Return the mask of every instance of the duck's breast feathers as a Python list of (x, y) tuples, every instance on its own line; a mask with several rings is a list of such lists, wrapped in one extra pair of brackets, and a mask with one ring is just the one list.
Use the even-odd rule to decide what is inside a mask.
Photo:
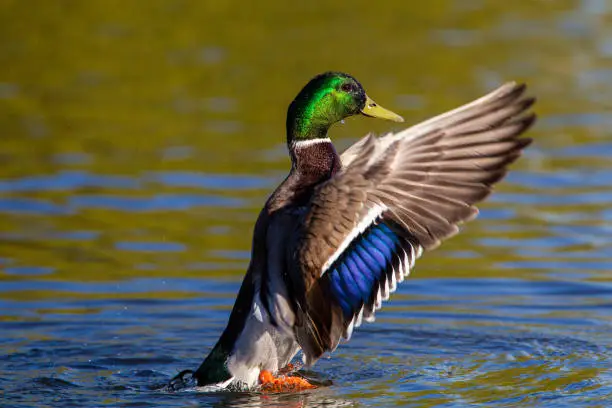
[(534, 99), (523, 98), (525, 86), (509, 84), (474, 102), (404, 131), (379, 138), (367, 136), (342, 154), (343, 169), (315, 190), (310, 205), (301, 220), (299, 234), (286, 245), (290, 280), (299, 280), (300, 291), (293, 291), (297, 313), (294, 330), (308, 362), (314, 362), (323, 352), (335, 349), (341, 337), (349, 337), (353, 328), (364, 318), (370, 320), (380, 304), (406, 275), (423, 249), (430, 249), (458, 231), (458, 224), (475, 216), (478, 210), (473, 205), (489, 194), (493, 185), (505, 175), (508, 165), (517, 158), (531, 139), (517, 137), (534, 122), (534, 115), (527, 112)]

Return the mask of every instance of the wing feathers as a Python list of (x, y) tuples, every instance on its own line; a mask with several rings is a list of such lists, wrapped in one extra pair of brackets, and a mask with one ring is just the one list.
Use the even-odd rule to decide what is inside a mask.
[[(430, 129), (439, 129), (448, 128), (472, 120), (474, 121), (472, 128), (477, 129), (482, 129), (483, 119), (487, 113), (498, 110), (502, 107), (509, 105), (516, 101), (524, 92), (527, 87), (523, 84), (508, 83), (487, 95), (472, 102), (423, 122), (397, 134), (396, 138), (403, 138), (424, 133)], [(526, 109), (533, 104), (532, 100), (530, 104), (524, 103), (520, 104)]]
[(344, 152), (341, 157), (343, 168), (331, 179), (317, 188), (312, 196), (311, 209), (305, 218), (301, 239), (294, 249), (300, 262), (296, 262), (307, 289), (306, 303), (299, 305), (307, 318), (297, 319), (303, 323), (295, 329), (297, 339), (303, 349), (307, 363), (312, 363), (326, 351), (335, 349), (341, 337), (349, 338), (362, 321), (373, 321), (376, 311), (409, 273), (423, 250), (435, 248), (441, 241), (458, 232), (459, 224), (476, 216), (478, 211), (475, 205), (490, 194), (492, 186), (505, 176), (509, 164), (515, 161), (532, 139), (518, 137), (535, 122), (535, 115), (527, 112), (536, 99), (524, 97), (526, 86), (509, 83), (477, 100), (400, 132), (377, 138), (368, 134)]

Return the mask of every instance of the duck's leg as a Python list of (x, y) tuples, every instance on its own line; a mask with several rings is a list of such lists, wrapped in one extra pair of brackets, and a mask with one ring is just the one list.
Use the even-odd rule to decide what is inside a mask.
[(261, 370), (259, 377), (259, 382), (261, 387), (261, 391), (268, 392), (284, 392), (299, 391), (309, 389), (317, 388), (316, 386), (309, 383), (306, 379), (295, 376), (289, 376), (281, 375), (275, 378), (270, 371), (265, 370)]
[(287, 374), (294, 372), (298, 370), (302, 367), (302, 365), (297, 363), (296, 364), (290, 363), (288, 363), (285, 367), (281, 368), (278, 370), (278, 374), (286, 375)]

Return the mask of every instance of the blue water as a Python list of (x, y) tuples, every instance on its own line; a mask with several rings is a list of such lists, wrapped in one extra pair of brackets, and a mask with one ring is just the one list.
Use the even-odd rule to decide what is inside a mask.
[[(305, 402), (342, 406), (362, 401), (367, 405), (386, 406), (399, 397), (414, 404), (468, 403), (476, 397), (483, 403), (498, 406), (538, 401), (543, 405), (576, 405), (583, 401), (604, 400), (611, 390), (609, 332), (611, 285), (565, 281), (531, 282), (520, 279), (415, 279), (404, 286), (374, 324), (363, 326), (349, 343), (340, 347), (331, 359), (323, 359), (315, 370), (335, 383), (331, 387), (298, 395), (272, 396), (241, 394), (202, 395), (192, 392), (169, 393), (161, 389), (179, 368), (195, 367), (222, 328), (239, 283), (219, 280), (162, 278), (133, 280), (109, 284), (53, 284), (3, 285), (3, 292), (43, 291), (50, 286), (55, 292), (77, 293), (84, 298), (50, 302), (44, 299), (25, 302), (1, 301), (3, 315), (15, 317), (13, 322), (3, 322), (1, 383), (4, 401), (12, 406), (38, 405), (41, 401), (62, 406), (117, 404), (132, 406), (238, 406), (244, 402), (267, 405), (269, 401), (299, 405)], [(183, 298), (174, 300), (139, 298), (139, 294), (181, 292)]]

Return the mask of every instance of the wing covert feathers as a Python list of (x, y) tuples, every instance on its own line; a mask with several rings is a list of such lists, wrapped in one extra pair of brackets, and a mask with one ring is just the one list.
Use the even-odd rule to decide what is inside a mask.
[[(421, 251), (435, 248), (443, 240), (457, 233), (459, 224), (476, 216), (478, 211), (475, 204), (490, 195), (493, 185), (504, 177), (510, 164), (518, 158), (531, 139), (518, 137), (535, 122), (535, 114), (528, 112), (535, 100), (524, 96), (526, 85), (508, 83), (480, 99), (396, 133), (391, 133), (378, 138), (369, 134), (347, 149), (341, 156), (343, 167), (333, 178), (318, 187), (313, 196), (309, 213), (305, 215), (301, 238), (295, 250), (297, 267), (305, 280), (306, 296), (303, 300), (301, 325), (295, 329), (297, 338), (304, 351), (307, 362), (314, 362), (323, 352), (335, 349), (341, 337), (348, 337), (362, 319), (371, 320), (380, 304), (407, 274)], [(381, 259), (375, 264), (365, 262), (371, 256)], [(369, 283), (370, 293), (364, 288), (364, 282)], [(388, 229), (393, 235), (386, 236)]]

